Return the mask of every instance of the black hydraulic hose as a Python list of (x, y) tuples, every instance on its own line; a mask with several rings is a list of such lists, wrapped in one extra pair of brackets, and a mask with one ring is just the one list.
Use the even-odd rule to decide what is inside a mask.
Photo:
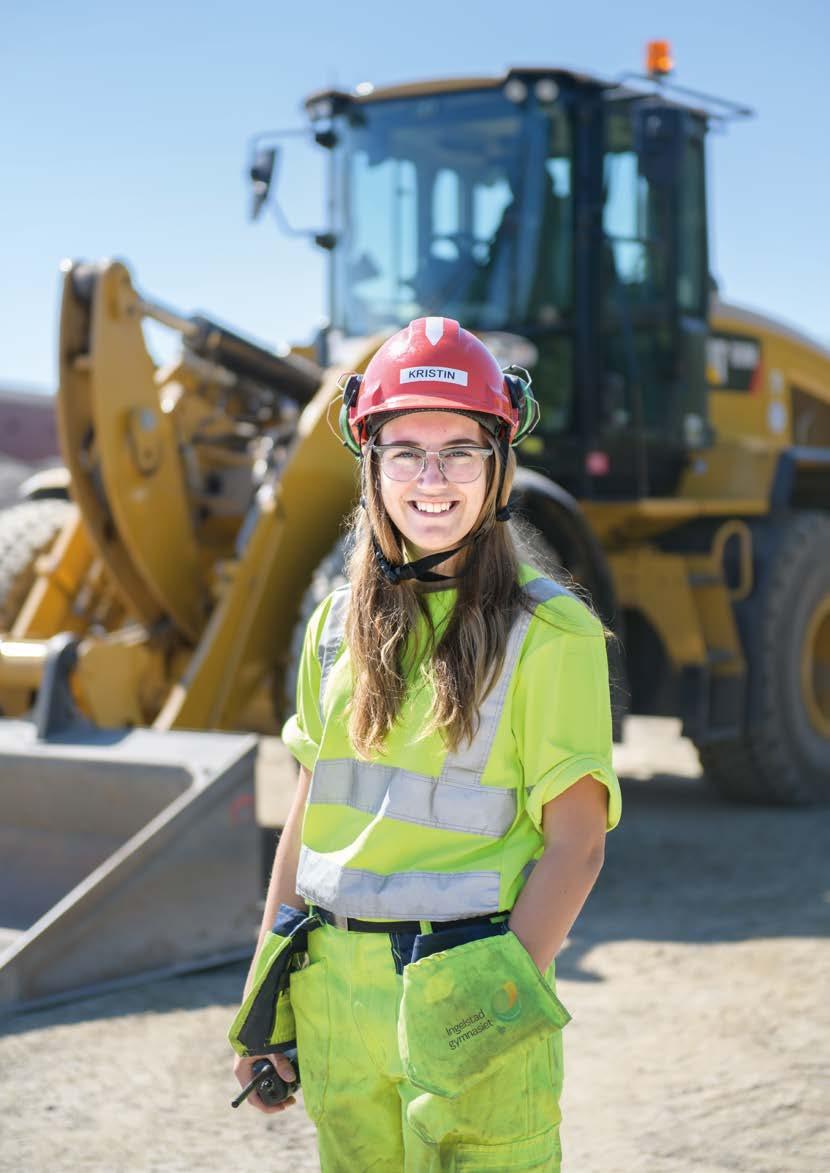
[(194, 315), (188, 320), (195, 329), (187, 335), (187, 347), (200, 357), (217, 363), (236, 374), (273, 387), (302, 403), (309, 402), (322, 381), (322, 371), (315, 363), (294, 355), (278, 355), (201, 315)]

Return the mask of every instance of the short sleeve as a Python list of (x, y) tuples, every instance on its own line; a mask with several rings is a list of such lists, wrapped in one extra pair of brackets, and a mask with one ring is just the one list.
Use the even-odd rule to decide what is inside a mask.
[(330, 605), (330, 599), (326, 599), (315, 611), (307, 624), (299, 665), (296, 695), (296, 712), (284, 724), (281, 733), (282, 740), (297, 760), (311, 771), (314, 767), (319, 753), (323, 730), (319, 707), (319, 694), (321, 671), (317, 650), (321, 628)]
[(605, 638), (599, 622), (592, 619), (591, 627), (579, 632), (563, 631), (530, 651), (522, 661), (514, 711), (514, 727), (523, 766), (527, 796), (527, 813), (538, 830), (542, 829), (542, 806), (560, 795), (584, 775), (593, 775), (608, 789), (608, 831), (618, 824), (621, 812), (621, 790), (612, 763), (612, 729), (608, 665)]

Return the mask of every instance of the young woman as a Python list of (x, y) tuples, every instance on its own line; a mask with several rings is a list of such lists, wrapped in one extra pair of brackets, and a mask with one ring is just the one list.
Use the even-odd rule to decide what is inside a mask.
[[(250, 1010), (274, 955), (292, 955), (289, 990), (282, 985), (276, 1023), (269, 1021), (268, 1045), (280, 1075), (293, 1077), (291, 1063), (274, 1048), (295, 1033), (306, 1109), (316, 1126), (323, 1171), (560, 1169), (561, 1029), (570, 1017), (555, 995), (554, 959), (603, 866), (604, 837), (621, 816), (619, 786), (612, 767), (608, 669), (602, 624), (576, 596), (519, 561), (505, 520), (516, 460), (512, 448), (536, 423), (537, 411), (527, 378), (502, 370), (482, 343), (449, 318), (417, 319), (379, 349), (362, 377), (352, 376), (345, 387), (341, 426), (346, 444), (360, 457), (362, 494), (348, 566), (349, 584), (324, 599), (307, 625), (295, 713), (282, 736), (300, 763), (300, 785), (280, 843), (244, 1007)], [(240, 1083), (248, 1082), (254, 1058), (249, 1051), (235, 1065)]]

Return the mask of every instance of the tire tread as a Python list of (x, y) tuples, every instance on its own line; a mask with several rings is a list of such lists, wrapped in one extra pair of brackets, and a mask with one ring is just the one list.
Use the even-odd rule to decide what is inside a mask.
[(0, 631), (10, 630), (34, 581), (36, 559), (49, 549), (75, 507), (69, 501), (47, 498), (23, 502), (0, 511)]
[(752, 639), (755, 645), (746, 648), (748, 671), (760, 674), (762, 714), (760, 720), (748, 724), (739, 738), (698, 746), (699, 756), (707, 779), (724, 798), (741, 802), (801, 805), (824, 797), (788, 750), (776, 704), (775, 678), (779, 671), (778, 652), (781, 636), (780, 626), (791, 611), (793, 597), (800, 587), (805, 563), (817, 549), (830, 556), (830, 515), (807, 511), (793, 515), (782, 524), (773, 549)]

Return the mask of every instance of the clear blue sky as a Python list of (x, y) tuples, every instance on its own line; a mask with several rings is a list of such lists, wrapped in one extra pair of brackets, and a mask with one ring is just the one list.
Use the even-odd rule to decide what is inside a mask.
[[(642, 65), (642, 45), (652, 37), (672, 40), (680, 83), (744, 101), (758, 109), (759, 119), (709, 139), (712, 266), (727, 297), (773, 314), (830, 342), (828, 208), (830, 196), (830, 84), (827, 62), (830, 10), (823, 0), (791, 0), (768, 7), (749, 0), (701, 0), (685, 5), (633, 0), (623, 4), (545, 0), (427, 0), (408, 6), (388, 0), (192, 3), (141, 0), (135, 4), (30, 0), (5, 7), (0, 51), (3, 181), (0, 191), (0, 383), (54, 387), (59, 262), (64, 256), (126, 258), (142, 291), (187, 311), (203, 309), (270, 343), (307, 340), (324, 313), (322, 258), (310, 245), (282, 237), (270, 217), (252, 226), (247, 220), (248, 191), (244, 174), (246, 139), (256, 130), (302, 124), (302, 97), (318, 87), (500, 71), (508, 65), (562, 65), (612, 77)], [(300, 224), (323, 224), (320, 171), (310, 147), (288, 150), (279, 189), (286, 211)]]

